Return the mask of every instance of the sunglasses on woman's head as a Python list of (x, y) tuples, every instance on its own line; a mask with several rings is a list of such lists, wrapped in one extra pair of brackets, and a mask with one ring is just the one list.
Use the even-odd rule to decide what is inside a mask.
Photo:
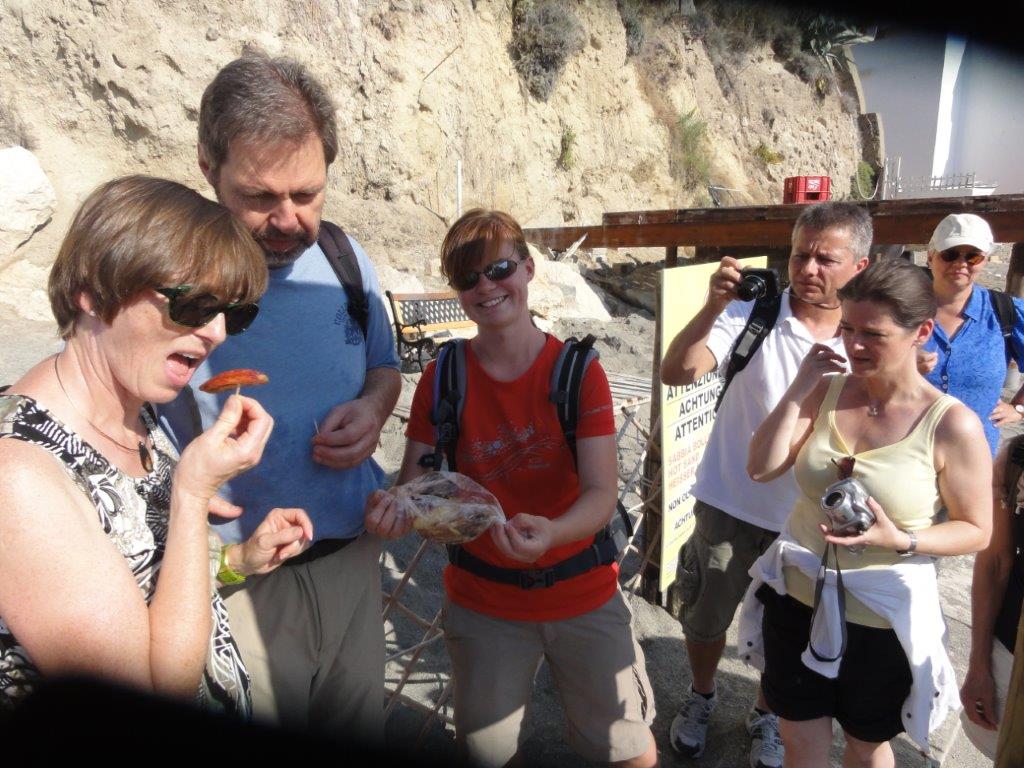
[(174, 288), (156, 288), (156, 292), (167, 298), (169, 316), (172, 321), (180, 325), (193, 328), (203, 327), (213, 320), (217, 315), (223, 313), (225, 317), (225, 327), (227, 335), (238, 335), (247, 329), (258, 314), (259, 308), (255, 303), (222, 302), (215, 296), (209, 293), (191, 294), (192, 285), (181, 285)]
[(520, 262), (516, 259), (506, 258), (489, 263), (481, 271), (470, 271), (461, 277), (453, 278), (451, 285), (459, 291), (469, 291), (478, 284), (481, 274), (493, 282), (505, 280), (515, 273)]
[(967, 266), (975, 266), (981, 263), (985, 258), (985, 254), (979, 251), (972, 251), (965, 254), (957, 251), (956, 249), (948, 249), (939, 253), (942, 260), (947, 263), (954, 263), (962, 256)]

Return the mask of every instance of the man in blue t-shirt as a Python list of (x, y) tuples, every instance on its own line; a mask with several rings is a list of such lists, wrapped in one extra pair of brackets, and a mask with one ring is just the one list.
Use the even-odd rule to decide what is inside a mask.
[[(363, 532), (365, 498), (383, 483), (383, 472), (371, 457), (400, 390), (399, 362), (374, 269), (362, 248), (351, 240), (369, 307), (365, 334), (349, 309), (346, 293), (317, 241), (325, 195), (327, 169), (338, 151), (334, 107), (322, 85), (298, 62), (250, 51), (221, 69), (204, 93), (199, 114), (199, 164), (219, 199), (256, 237), (268, 258), (269, 286), (252, 327), (198, 362), (189, 390), (160, 412), (161, 422), (181, 448), (215, 420), (228, 393), (210, 396), (195, 387), (220, 371), (252, 367), (269, 375), (269, 383), (252, 393), (274, 418), (274, 429), (260, 464), (221, 488), (225, 502), (243, 508), (241, 517), (216, 525), (225, 544), (219, 576), (233, 632), (251, 677), (254, 711), (260, 719), (379, 742), (384, 737), (382, 708), (384, 649), (379, 568), (380, 540)], [(310, 548), (267, 576), (238, 573), (237, 547), (274, 507), (302, 507), (314, 522), (314, 540)]]

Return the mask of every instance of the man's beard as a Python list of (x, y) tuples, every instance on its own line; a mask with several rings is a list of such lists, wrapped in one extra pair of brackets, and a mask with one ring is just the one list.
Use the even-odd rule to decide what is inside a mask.
[[(287, 235), (271, 227), (269, 227), (261, 233), (253, 235), (263, 250), (268, 268), (277, 268), (289, 265), (296, 261), (303, 252), (315, 242), (315, 238), (309, 239), (304, 231), (297, 235)], [(295, 243), (285, 251), (272, 250), (266, 245), (267, 240), (290, 241)]]

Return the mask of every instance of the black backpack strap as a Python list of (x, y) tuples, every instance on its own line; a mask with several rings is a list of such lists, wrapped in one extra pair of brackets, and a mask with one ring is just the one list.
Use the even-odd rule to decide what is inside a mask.
[(347, 296), (348, 312), (358, 325), (365, 339), (367, 335), (369, 307), (369, 303), (363, 287), (361, 273), (357, 259), (348, 237), (340, 227), (328, 221), (321, 221), (320, 232), (317, 241), (335, 272)]
[[(599, 358), (599, 352), (593, 348), (596, 340), (593, 334), (589, 334), (580, 341), (573, 337), (566, 340), (553, 367), (549, 392), (549, 399), (555, 406), (561, 428), (573, 457), (574, 463), (578, 465), (576, 434), (579, 422), (582, 381), (591, 362)], [(634, 535), (634, 529), (627, 512), (621, 501), (617, 501), (616, 507), (630, 539)], [(605, 539), (610, 539), (614, 535), (609, 526), (604, 533)]]
[(769, 299), (757, 299), (745, 326), (731, 350), (723, 384), (718, 396), (715, 407), (716, 413), (722, 402), (726, 391), (735, 375), (742, 371), (753, 357), (775, 324), (781, 307), (782, 296), (779, 294)]
[(552, 370), (549, 399), (555, 406), (561, 428), (575, 463), (577, 463), (576, 435), (579, 419), (582, 381), (589, 364), (594, 360), (599, 358), (599, 353), (593, 347), (596, 340), (592, 333), (580, 340), (570, 338), (564, 342), (558, 358)]
[(990, 295), (995, 313), (999, 321), (1004, 343), (1007, 362), (1014, 357), (1011, 340), (1016, 313), (1013, 300), (1009, 295), (1002, 291), (990, 289)]
[(482, 578), (499, 583), (515, 586), (525, 590), (550, 587), (558, 582), (581, 575), (597, 567), (611, 564), (615, 561), (621, 548), (621, 535), (616, 537), (605, 537), (598, 534), (591, 546), (570, 557), (544, 569), (515, 569), (496, 566), (481, 559), (459, 546), (448, 547), (449, 559), (451, 564)]
[(456, 448), (466, 389), (465, 340), (457, 337), (441, 345), (435, 363), (431, 420), (436, 428), (437, 441), (433, 453), (424, 455), (419, 462), (421, 466), (439, 471), (447, 458), (448, 471), (457, 471)]

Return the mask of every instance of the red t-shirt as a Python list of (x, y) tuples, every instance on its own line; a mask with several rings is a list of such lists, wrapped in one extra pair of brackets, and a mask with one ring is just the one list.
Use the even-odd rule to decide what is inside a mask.
[[(551, 374), (563, 344), (551, 335), (533, 365), (515, 381), (499, 382), (490, 377), (477, 361), (469, 344), (465, 345), (467, 389), (462, 411), (456, 457), (459, 472), (474, 479), (497, 497), (507, 518), (522, 512), (555, 519), (566, 512), (580, 495), (574, 460), (549, 397)], [(479, 612), (512, 620), (551, 621), (581, 615), (602, 605), (615, 593), (618, 571), (614, 564), (597, 568), (549, 587), (529, 590), (484, 579), (449, 565), (444, 573), (447, 595), (454, 603)], [(603, 369), (596, 360), (590, 365), (582, 382), (577, 439), (614, 434), (615, 426), (609, 385)], [(536, 563), (526, 564), (503, 556), (488, 532), (463, 546), (470, 553), (497, 566), (516, 569), (546, 568), (592, 545), (593, 537), (550, 549)], [(414, 396), (406, 436), (412, 440), (434, 446), (437, 432), (430, 419), (433, 402), (434, 362), (425, 369)]]

